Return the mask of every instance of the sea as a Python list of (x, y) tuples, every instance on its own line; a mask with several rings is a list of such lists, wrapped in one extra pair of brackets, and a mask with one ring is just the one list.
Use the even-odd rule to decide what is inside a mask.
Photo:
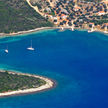
[[(0, 38), (0, 70), (2, 69), (7, 70), (25, 73), (35, 74), (44, 76), (53, 79), (56, 83), (56, 87), (49, 90), (43, 91), (36, 93), (20, 95), (0, 98), (0, 108), (108, 108), (108, 35), (102, 33), (96, 32), (89, 33), (85, 30), (83, 31), (77, 30), (73, 31), (69, 30), (61, 31), (54, 29), (48, 30), (39, 31), (34, 33), (18, 36), (4, 37)], [(34, 51), (26, 50), (31, 44), (32, 39), (32, 45), (35, 49)], [(5, 53), (5, 50), (8, 46), (9, 53)]]

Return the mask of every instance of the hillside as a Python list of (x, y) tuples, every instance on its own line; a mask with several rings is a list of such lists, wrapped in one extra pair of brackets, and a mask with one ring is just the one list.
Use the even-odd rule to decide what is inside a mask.
[(28, 30), (40, 27), (50, 26), (54, 26), (51, 23), (41, 16), (34, 10), (29, 6), (25, 0), (0, 0), (0, 33), (9, 33), (21, 31)]
[(103, 0), (83, 0), (81, 1), (93, 2), (101, 2)]

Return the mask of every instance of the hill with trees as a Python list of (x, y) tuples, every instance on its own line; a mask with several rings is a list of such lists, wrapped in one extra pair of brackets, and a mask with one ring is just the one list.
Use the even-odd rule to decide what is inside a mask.
[(17, 73), (11, 74), (7, 71), (5, 72), (0, 72), (0, 93), (2, 93), (11, 91), (20, 90), (18, 89), (22, 90), (32, 88), (36, 88), (41, 86), (47, 83), (43, 80), (39, 78), (34, 77), (25, 75), (18, 75)]

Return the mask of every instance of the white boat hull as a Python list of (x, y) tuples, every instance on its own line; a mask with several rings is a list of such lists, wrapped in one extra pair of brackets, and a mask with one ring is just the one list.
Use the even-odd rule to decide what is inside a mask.
[(31, 50), (33, 50), (31, 51), (36, 50), (34, 48), (30, 47), (26, 49)]
[(8, 53), (8, 50), (6, 48), (5, 52)]

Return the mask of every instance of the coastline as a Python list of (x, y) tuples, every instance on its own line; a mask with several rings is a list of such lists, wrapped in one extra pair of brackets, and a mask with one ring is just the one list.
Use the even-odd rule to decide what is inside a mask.
[(31, 33), (36, 32), (43, 30), (58, 29), (60, 29), (60, 27), (41, 27), (39, 28), (34, 29), (25, 31), (18, 31), (20, 32), (5, 34), (7, 33), (0, 33), (0, 37), (4, 37), (13, 36), (22, 35)]
[[(66, 29), (72, 30), (72, 27), (41, 27), (39, 28), (38, 28), (30, 30), (25, 31), (21, 31), (14, 33), (7, 34), (5, 33), (0, 33), (0, 37), (7, 37), (12, 36), (23, 35), (26, 34), (24, 35), (29, 34), (35, 32), (37, 32), (43, 30), (47, 30), (56, 29), (60, 29), (60, 31), (64, 31)], [(106, 31), (106, 33), (103, 31), (101, 30), (97, 30), (97, 29), (92, 32), (102, 32), (100, 33), (108, 34)], [(73, 29), (78, 30), (82, 30), (80, 31), (84, 30), (88, 31), (89, 29), (75, 28)]]
[[(37, 88), (33, 88), (22, 90), (18, 89), (20, 90), (13, 91), (2, 93), (0, 93), (0, 98), (3, 97), (11, 96), (15, 95), (28, 94), (35, 93), (46, 90), (53, 88), (54, 88), (56, 83), (51, 79), (49, 79), (49, 78), (37, 75), (35, 75), (24, 73), (20, 73), (9, 71), (9, 74), (11, 74), (24, 75), (29, 76), (42, 79), (42, 80), (46, 81), (46, 84), (41, 86)], [(6, 72), (4, 70), (0, 70), (0, 72)]]

